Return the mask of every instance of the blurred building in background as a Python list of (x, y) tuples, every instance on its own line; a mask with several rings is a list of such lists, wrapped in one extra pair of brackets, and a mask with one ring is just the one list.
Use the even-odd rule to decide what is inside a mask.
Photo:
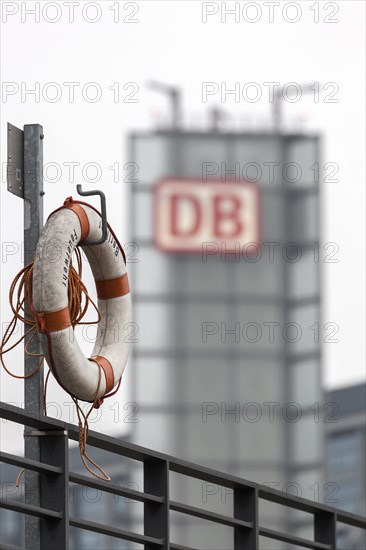
[[(139, 326), (138, 343), (133, 346), (134, 397), (139, 407), (139, 422), (134, 426), (133, 442), (308, 498), (314, 498), (314, 483), (322, 490), (324, 469), (324, 424), (316, 418), (325, 401), (321, 380), (321, 343), (323, 336), (320, 314), (321, 291), (319, 269), (319, 136), (299, 133), (285, 134), (278, 131), (260, 133), (220, 131), (214, 123), (209, 131), (187, 131), (177, 128), (138, 133), (131, 135), (129, 158), (135, 165), (135, 180), (131, 185), (131, 239), (139, 247), (137, 261), (130, 264), (135, 320)], [(203, 522), (188, 525), (183, 516), (174, 516), (173, 540), (185, 545), (214, 549), (231, 548), (224, 529), (209, 525), (204, 541), (197, 536)], [(223, 512), (232, 506), (232, 494), (223, 495), (213, 486), (198, 486), (177, 478), (177, 494), (189, 504)], [(309, 518), (304, 514), (289, 514), (285, 508), (280, 516), (274, 516), (268, 503), (266, 527), (290, 529), (302, 536), (311, 536)], [(260, 208), (250, 199), (211, 207), (215, 189), (229, 198), (244, 181), (250, 181), (259, 195)], [(240, 213), (249, 221), (248, 238), (241, 233), (234, 246), (231, 232)], [(205, 236), (206, 254), (195, 246), (195, 233)], [(260, 239), (250, 246), (253, 224), (259, 229)], [(275, 542), (262, 540), (262, 547), (275, 550)], [(215, 217), (223, 231), (215, 233)], [(195, 184), (200, 191), (197, 195), (192, 188)]]
[[(326, 462), (327, 504), (364, 516), (366, 512), (366, 448), (366, 385), (362, 384), (330, 391), (327, 395), (327, 401), (337, 414), (335, 420), (326, 424)], [(360, 530), (348, 529), (344, 525), (344, 530), (339, 533), (339, 547), (348, 550), (358, 550), (366, 548), (366, 541), (365, 534)]]

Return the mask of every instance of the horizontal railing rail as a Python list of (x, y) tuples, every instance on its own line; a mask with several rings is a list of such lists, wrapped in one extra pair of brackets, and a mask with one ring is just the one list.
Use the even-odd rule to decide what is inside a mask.
[[(41, 461), (36, 461), (8, 453), (0, 452), (0, 461), (9, 464), (38, 472), (45, 487), (58, 487), (58, 499), (51, 502), (41, 494), (41, 506), (35, 506), (7, 498), (1, 498), (0, 507), (20, 513), (35, 516), (43, 519), (40, 536), (42, 549), (67, 550), (69, 539), (69, 526), (90, 531), (143, 545), (146, 550), (158, 549), (171, 550), (195, 550), (170, 541), (169, 530), (170, 525), (169, 516), (170, 511), (233, 528), (234, 550), (259, 550), (259, 536), (306, 548), (317, 550), (336, 550), (337, 524), (366, 530), (366, 518), (299, 497), (286, 494), (273, 488), (208, 468), (92, 431), (88, 434), (88, 445), (131, 459), (142, 462), (144, 470), (144, 490), (140, 491), (69, 471), (67, 457), (67, 439), (78, 441), (80, 432), (77, 426), (49, 417), (25, 414), (24, 409), (0, 402), (0, 418), (35, 429), (41, 436)], [(144, 504), (144, 534), (138, 533), (69, 515), (68, 508), (68, 483), (92, 488), (136, 501)], [(169, 472), (232, 489), (234, 497), (233, 515), (229, 516), (172, 500), (169, 495)], [(265, 500), (291, 509), (309, 513), (313, 515), (314, 535), (313, 541), (259, 525), (259, 500)], [(8, 549), (14, 547), (4, 544), (0, 548)], [(52, 453), (50, 447), (57, 450)], [(52, 444), (48, 436), (52, 437)]]

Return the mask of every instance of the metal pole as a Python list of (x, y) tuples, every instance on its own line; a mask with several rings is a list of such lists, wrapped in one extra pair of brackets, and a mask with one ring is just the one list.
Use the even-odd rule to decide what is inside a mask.
[(251, 529), (236, 527), (234, 529), (234, 549), (237, 550), (259, 550), (259, 527), (258, 523), (259, 505), (258, 489), (249, 487), (236, 487), (234, 490), (234, 518), (253, 524)]
[[(144, 534), (148, 536), (157, 538), (162, 540), (161, 550), (170, 550), (169, 519), (169, 463), (165, 460), (151, 460), (144, 463), (144, 491), (153, 495), (163, 497), (163, 502), (159, 503), (153, 502), (144, 502)], [(154, 546), (147, 543), (144, 548), (147, 550), (153, 550)]]
[[(37, 124), (24, 125), (24, 266), (33, 260), (37, 244), (43, 224), (43, 127)], [(24, 394), (25, 410), (28, 415), (43, 415), (43, 368), (39, 374), (25, 380), (24, 387)], [(25, 516), (25, 547), (30, 550), (40, 550), (40, 521), (37, 517)], [(40, 498), (39, 475), (27, 469), (25, 473), (25, 500), (27, 504), (40, 505)], [(40, 446), (38, 437), (29, 437), (25, 435), (25, 457), (36, 460), (40, 460)], [(28, 374), (36, 368), (39, 358), (25, 354), (24, 365), (24, 374)], [(38, 338), (34, 338), (28, 348), (31, 353), (41, 353)], [(25, 434), (31, 430), (25, 428)]]
[(172, 129), (178, 131), (181, 125), (181, 94), (180, 90), (176, 87), (172, 86), (156, 81), (150, 81), (148, 84), (150, 88), (154, 89), (163, 93), (167, 95), (170, 99), (171, 104), (172, 124)]
[(211, 131), (217, 133), (220, 129), (220, 124), (223, 118), (223, 114), (221, 110), (216, 107), (211, 110), (210, 116), (211, 114)]
[(282, 87), (280, 90), (277, 90), (274, 92), (273, 111), (274, 132), (280, 133), (282, 129)]
[(40, 441), (41, 461), (52, 466), (60, 467), (62, 472), (61, 475), (53, 476), (42, 475), (40, 482), (41, 507), (50, 510), (62, 513), (62, 518), (55, 521), (49, 520), (41, 520), (40, 529), (41, 550), (69, 550), (69, 477), (68, 454), (68, 435), (67, 430), (59, 429), (53, 430), (38, 431), (32, 439), (36, 439)]
[(181, 96), (180, 91), (176, 88), (172, 88), (170, 93), (172, 106), (172, 126), (174, 130), (179, 130), (181, 121)]

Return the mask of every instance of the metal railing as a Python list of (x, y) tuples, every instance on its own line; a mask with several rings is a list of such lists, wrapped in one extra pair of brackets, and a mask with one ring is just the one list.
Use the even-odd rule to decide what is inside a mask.
[[(25, 410), (0, 402), (0, 418), (32, 428), (26, 432), (27, 437), (39, 437), (41, 461), (24, 458), (6, 453), (0, 453), (0, 461), (36, 472), (40, 475), (41, 497), (40, 507), (5, 498), (1, 500), (0, 507), (40, 518), (40, 537), (42, 550), (67, 550), (69, 546), (69, 526), (87, 530), (143, 545), (146, 550), (193, 550), (170, 541), (169, 530), (170, 525), (169, 512), (173, 511), (233, 528), (234, 550), (258, 550), (260, 536), (310, 549), (325, 550), (336, 550), (337, 525), (341, 524), (366, 530), (366, 520), (359, 516), (295, 496), (284, 495), (281, 491), (207, 468), (101, 434), (89, 431), (88, 445), (143, 463), (144, 491), (139, 491), (69, 471), (68, 460), (68, 439), (77, 441), (79, 437), (78, 427), (49, 417), (25, 414)], [(125, 497), (144, 503), (144, 535), (69, 515), (69, 482)], [(231, 489), (234, 496), (233, 516), (220, 514), (171, 500), (169, 494), (169, 475), (171, 471), (185, 476)], [(261, 499), (313, 515), (314, 539), (310, 540), (261, 526), (259, 522), (259, 503)]]

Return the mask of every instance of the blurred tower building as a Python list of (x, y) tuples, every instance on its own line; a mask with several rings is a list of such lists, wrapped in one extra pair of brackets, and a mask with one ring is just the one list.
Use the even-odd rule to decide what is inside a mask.
[[(319, 248), (319, 141), (318, 135), (219, 131), (215, 125), (210, 131), (187, 131), (178, 128), (136, 133), (130, 136), (129, 160), (135, 163), (130, 206), (132, 240), (139, 249), (130, 258), (135, 320), (139, 327), (138, 342), (133, 347), (134, 398), (139, 408), (138, 422), (132, 435), (133, 442), (267, 485), (279, 490), (308, 498), (322, 499), (324, 460), (324, 440), (322, 416), (323, 397), (321, 379), (321, 343), (324, 338), (320, 316), (321, 295), (319, 273), (322, 252)], [(215, 183), (225, 184), (228, 194), (233, 186), (240, 186), (240, 180), (250, 181), (252, 190), (258, 191), (260, 207), (251, 202), (236, 207), (249, 208), (250, 223), (257, 226), (261, 239), (255, 244), (238, 242), (239, 250), (205, 229), (209, 254), (188, 247), (174, 248), (177, 229), (190, 238), (198, 226), (197, 207), (202, 218), (209, 217), (207, 197), (198, 206), (195, 198), (178, 205), (176, 194), (185, 184), (191, 195), (192, 186), (212, 188)], [(203, 523), (186, 525), (184, 515), (173, 514), (173, 541), (192, 547), (229, 550), (232, 546), (224, 527), (208, 526), (204, 540), (197, 535)], [(222, 513), (232, 506), (232, 496), (215, 486), (189, 484), (177, 475), (176, 488), (179, 499), (199, 508), (205, 507)], [(299, 535), (312, 537), (309, 518), (285, 510), (274, 517), (269, 503), (265, 511), (267, 527), (291, 530)], [(283, 550), (285, 545), (264, 538), (260, 547)], [(223, 207), (213, 215), (229, 220), (235, 216)], [(164, 193), (156, 185), (163, 180)], [(186, 222), (192, 214), (195, 221)]]
[[(366, 423), (366, 383), (333, 390), (327, 393), (327, 402), (332, 413), (330, 421), (326, 423), (326, 500), (330, 505), (338, 507), (349, 512), (364, 516), (366, 512), (366, 449), (365, 445)], [(344, 527), (338, 534), (339, 549), (360, 550), (366, 547), (366, 534), (361, 530)]]

